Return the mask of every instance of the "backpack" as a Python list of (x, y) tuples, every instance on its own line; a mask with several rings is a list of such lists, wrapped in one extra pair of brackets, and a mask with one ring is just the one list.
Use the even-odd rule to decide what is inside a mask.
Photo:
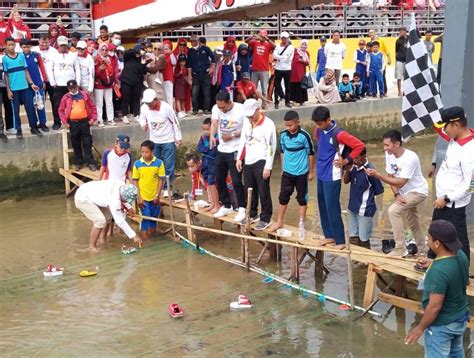
[(332, 140), (332, 144), (335, 150), (343, 159), (347, 159), (352, 151), (353, 148), (345, 144), (343, 148), (342, 152), (340, 152), (339, 142), (338, 141), (337, 136), (340, 132), (345, 131), (341, 128), (336, 126), (333, 131)]

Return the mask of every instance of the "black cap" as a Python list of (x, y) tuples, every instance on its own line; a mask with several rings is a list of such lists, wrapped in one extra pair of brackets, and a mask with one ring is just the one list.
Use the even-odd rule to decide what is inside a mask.
[(434, 125), (439, 128), (445, 127), (444, 126), (449, 123), (460, 120), (466, 120), (465, 113), (463, 108), (459, 106), (454, 106), (452, 107), (446, 108), (441, 111), (441, 121), (439, 121)]
[(452, 223), (445, 220), (440, 219), (432, 221), (428, 230), (429, 235), (435, 240), (442, 242), (447, 248), (455, 253), (463, 247), (462, 243), (458, 239), (456, 229)]
[(67, 87), (77, 86), (78, 85), (76, 80), (74, 79), (70, 79), (72, 80), (68, 80), (67, 83)]
[(323, 41), (327, 41), (327, 38), (324, 36), (320, 36), (319, 40), (325, 42)]
[(207, 41), (205, 37), (199, 37), (199, 39), (198, 39), (200, 43), (206, 44)]

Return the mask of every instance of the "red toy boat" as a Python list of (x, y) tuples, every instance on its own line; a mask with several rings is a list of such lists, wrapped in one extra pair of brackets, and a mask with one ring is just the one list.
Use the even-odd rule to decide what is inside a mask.
[(174, 303), (173, 303), (168, 306), (168, 311), (171, 317), (176, 318), (183, 317), (184, 315), (184, 311), (178, 304)]

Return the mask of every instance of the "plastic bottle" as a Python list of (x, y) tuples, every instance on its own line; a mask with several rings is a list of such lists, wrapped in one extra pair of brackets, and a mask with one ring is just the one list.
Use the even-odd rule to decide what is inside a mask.
[(305, 239), (305, 228), (304, 221), (301, 217), (298, 226), (298, 241), (299, 239), (301, 241)]

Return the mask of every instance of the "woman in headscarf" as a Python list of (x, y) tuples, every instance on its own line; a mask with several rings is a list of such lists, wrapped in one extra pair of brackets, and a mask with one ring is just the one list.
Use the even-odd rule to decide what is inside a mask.
[(307, 50), (307, 40), (302, 40), (300, 46), (294, 52), (291, 69), (290, 84), (290, 96), (292, 101), (301, 105), (308, 100), (307, 89), (303, 89), (301, 85), (302, 80), (306, 73), (306, 69), (310, 62), (309, 54)]
[(318, 102), (322, 104), (327, 104), (340, 102), (341, 100), (336, 83), (335, 72), (331, 69), (327, 69), (325, 76), (320, 79), (319, 83), (315, 86), (314, 91), (315, 96)]
[(10, 33), (7, 23), (5, 20), (4, 15), (1, 11), (0, 13), (0, 44), (3, 48), (5, 45), (5, 39), (10, 36), (11, 36)]
[[(16, 5), (12, 9), (10, 18), (9, 18), (7, 26), (8, 30), (13, 38), (14, 38), (16, 43), (19, 44), (21, 39), (31, 39), (31, 33), (29, 28), (27, 24), (22, 21), (21, 15)], [(19, 47), (19, 45), (16, 46)]]
[(242, 74), (247, 72), (247, 73), (251, 74), (251, 70), (252, 56), (251, 52), (247, 44), (243, 43), (239, 45), (238, 49), (235, 63), (236, 67), (237, 81), (243, 80), (242, 79)]
[(231, 53), (232, 60), (235, 62), (237, 50), (236, 40), (235, 37), (229, 35), (224, 43), (223, 50), (229, 50)]
[(165, 57), (166, 65), (162, 71), (163, 77), (163, 85), (165, 100), (172, 108), (174, 106), (173, 95), (174, 70), (174, 66), (178, 63), (177, 62), (176, 58), (172, 51), (172, 42), (166, 39), (163, 43), (163, 52)]
[[(174, 56), (177, 58), (181, 55), (184, 55), (186, 58), (189, 49), (187, 45), (187, 40), (184, 38), (179, 38), (174, 50), (173, 51)], [(191, 97), (191, 86), (187, 86), (186, 88), (185, 86), (185, 104), (183, 113), (191, 111), (192, 104)]]
[(113, 86), (117, 80), (118, 70), (118, 61), (115, 55), (115, 45), (104, 43), (99, 46), (99, 52), (95, 59), (95, 71), (94, 94), (94, 98), (97, 110), (97, 117), (99, 122), (99, 126), (103, 126), (103, 105), (105, 99), (106, 115), (108, 124), (115, 125), (114, 118), (113, 95)]
[(48, 30), (49, 40), (49, 45), (55, 48), (56, 50), (58, 47), (57, 40), (59, 36), (67, 36), (66, 30), (65, 29), (59, 17), (56, 23), (50, 25)]

